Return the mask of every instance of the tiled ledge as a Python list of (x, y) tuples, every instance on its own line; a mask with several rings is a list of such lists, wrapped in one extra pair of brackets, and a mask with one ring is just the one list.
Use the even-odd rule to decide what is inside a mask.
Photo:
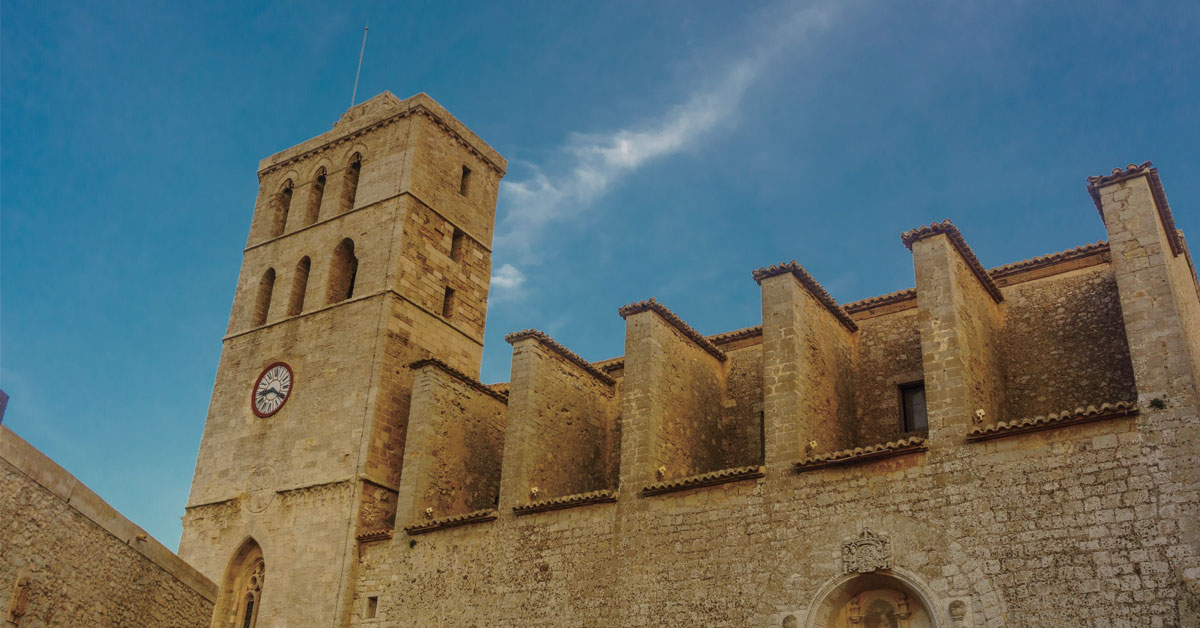
[(975, 427), (967, 435), (967, 441), (982, 441), (1012, 435), (1057, 428), (1063, 426), (1080, 424), (1105, 419), (1136, 415), (1140, 412), (1135, 403), (1121, 402), (1102, 403), (1099, 407), (1092, 405), (1058, 413), (1054, 413), (1006, 422), (1002, 421), (995, 424)]
[(389, 529), (377, 529), (363, 532), (357, 535), (356, 538), (359, 542), (369, 542), (383, 540), (389, 540), (393, 538), (393, 532)]
[(795, 471), (802, 472), (832, 466), (852, 464), (927, 450), (927, 442), (925, 437), (919, 436), (913, 436), (895, 441), (814, 455), (805, 458), (795, 464)]
[(765, 477), (765, 466), (747, 466), (720, 470), (647, 485), (642, 488), (641, 492), (643, 496), (649, 496), (745, 480)]
[(464, 514), (431, 519), (426, 521), (409, 525), (403, 529), (410, 535), (422, 534), (436, 530), (489, 521), (497, 519), (498, 514), (496, 510), (489, 509), (475, 511)]
[(591, 504), (606, 503), (612, 503), (617, 501), (617, 492), (612, 490), (600, 490), (591, 492), (569, 495), (545, 500), (535, 501), (525, 504), (520, 504), (513, 507), (514, 514), (518, 516), (554, 510), (564, 509)]

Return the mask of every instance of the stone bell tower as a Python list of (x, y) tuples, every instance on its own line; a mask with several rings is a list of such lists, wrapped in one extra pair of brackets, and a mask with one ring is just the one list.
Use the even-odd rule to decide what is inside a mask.
[(273, 626), (278, 628), (340, 625), (344, 620), (357, 542), (393, 529), (412, 383), (411, 362), (432, 356), (468, 374), (478, 375), (485, 323), (497, 191), (507, 161), (424, 93), (402, 100), (386, 92), (347, 111), (330, 131), (262, 160), (258, 174), (260, 186), (185, 515), (179, 554), (220, 585), (220, 595), (213, 621), (215, 627)]

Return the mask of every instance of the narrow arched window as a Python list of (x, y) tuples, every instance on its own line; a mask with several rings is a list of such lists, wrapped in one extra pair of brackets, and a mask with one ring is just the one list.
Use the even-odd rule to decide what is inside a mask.
[(362, 160), (360, 154), (356, 153), (351, 158), (350, 163), (344, 171), (342, 184), (340, 212), (345, 212), (354, 208), (361, 169), (361, 164)]
[(274, 220), (272, 236), (279, 236), (284, 232), (291, 203), (293, 194), (293, 184), (289, 178), (274, 199)]
[(259, 283), (257, 296), (253, 313), (252, 326), (260, 326), (266, 323), (270, 307), (275, 279), (275, 272), (273, 268), (269, 268), (262, 276)]
[(315, 178), (311, 185), (308, 203), (305, 218), (305, 226), (310, 225), (315, 223), (319, 218), (320, 210), (324, 195), (326, 183), (326, 175), (324, 167), (318, 170)]
[(347, 237), (336, 247), (331, 264), (328, 283), (327, 303), (335, 303), (351, 298), (354, 292), (358, 263), (354, 248), (354, 242)]
[(265, 564), (262, 550), (253, 539), (247, 539), (233, 556), (222, 581), (214, 616), (220, 619), (213, 624), (226, 628), (255, 628), (260, 610), (265, 576)]
[(311, 264), (310, 258), (306, 255), (298, 263), (293, 276), (293, 280), (289, 302), (288, 315), (292, 316), (300, 314), (303, 310)]

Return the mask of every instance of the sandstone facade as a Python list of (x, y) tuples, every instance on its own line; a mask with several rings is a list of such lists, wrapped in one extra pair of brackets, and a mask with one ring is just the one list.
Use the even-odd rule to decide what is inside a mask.
[[(480, 626), (774, 626), (791, 627), (1200, 626), (1200, 292), (1187, 246), (1175, 225), (1157, 172), (1148, 162), (1090, 179), (1087, 186), (1110, 239), (1036, 259), (985, 270), (953, 224), (935, 223), (901, 235), (913, 258), (915, 288), (841, 305), (796, 261), (759, 269), (750, 276), (761, 288), (762, 320), (751, 327), (705, 337), (653, 298), (621, 307), (626, 330), (623, 356), (591, 364), (536, 329), (512, 333), (512, 381), (488, 386), (478, 381), (497, 194), (506, 161), (425, 94), (402, 100), (386, 93), (349, 110), (331, 131), (266, 159), (186, 515), (179, 554), (217, 584), (213, 628)], [(258, 387), (261, 373), (285, 364), (290, 389)], [(265, 411), (255, 404), (264, 393), (285, 401)]]
[(5, 427), (0, 427), (0, 571), (6, 627), (34, 628), (87, 626), (99, 628), (140, 626), (195, 628), (208, 627), (217, 591), (213, 583), (122, 516), (79, 481)]

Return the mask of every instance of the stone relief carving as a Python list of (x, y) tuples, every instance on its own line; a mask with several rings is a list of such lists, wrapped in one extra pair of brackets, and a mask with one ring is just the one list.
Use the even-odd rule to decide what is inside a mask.
[(269, 467), (259, 467), (252, 471), (248, 480), (248, 498), (246, 504), (247, 510), (253, 513), (262, 513), (270, 506), (275, 496), (275, 472)]
[(7, 612), (6, 621), (15, 627), (20, 620), (27, 612), (30, 592), (30, 581), (28, 577), (23, 575), (18, 577), (15, 583)]
[(890, 568), (891, 552), (889, 539), (885, 536), (876, 535), (865, 528), (857, 538), (842, 543), (842, 560), (844, 573), (869, 573)]
[(966, 615), (966, 604), (961, 600), (955, 600), (950, 603), (948, 609), (949, 614), (955, 626), (962, 626)]

